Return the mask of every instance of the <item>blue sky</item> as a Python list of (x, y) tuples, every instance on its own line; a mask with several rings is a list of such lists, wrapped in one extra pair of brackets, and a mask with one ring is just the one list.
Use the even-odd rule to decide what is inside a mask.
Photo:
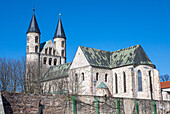
[(26, 55), (26, 32), (28, 28), (33, 12), (32, 9), (35, 4), (35, 12), (38, 23), (41, 33), (41, 42), (49, 40), (53, 38), (59, 17), (58, 15), (60, 12), (65, 32), (67, 39), (67, 62), (71, 62), (73, 59), (78, 46), (80, 45), (104, 50), (109, 51), (114, 51), (123, 48), (129, 47), (134, 45), (141, 44), (141, 45), (151, 60), (153, 64), (155, 64), (158, 70), (160, 70), (160, 74), (170, 74), (170, 8), (170, 0), (40, 0), (1, 0), (0, 5), (0, 46), (0, 57), (15, 58), (19, 58)]

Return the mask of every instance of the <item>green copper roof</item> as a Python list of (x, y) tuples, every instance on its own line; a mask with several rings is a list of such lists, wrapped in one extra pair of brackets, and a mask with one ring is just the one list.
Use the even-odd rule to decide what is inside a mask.
[(148, 65), (152, 65), (151, 61), (150, 60), (145, 53), (140, 45), (135, 45), (137, 46), (134, 46), (122, 49), (112, 52), (105, 51), (91, 48), (80, 46), (80, 47), (89, 63), (93, 66), (109, 68), (114, 68), (122, 66), (136, 64), (140, 65), (143, 64)]
[(97, 88), (102, 89), (108, 89), (108, 87), (106, 86), (104, 82), (101, 82), (98, 86)]
[(68, 77), (68, 72), (71, 65), (71, 63), (67, 63), (63, 64), (51, 67), (50, 68), (45, 75), (41, 81), (42, 81), (42, 82), (56, 79), (66, 77)]
[(50, 41), (47, 41), (40, 44), (40, 53), (48, 43)]

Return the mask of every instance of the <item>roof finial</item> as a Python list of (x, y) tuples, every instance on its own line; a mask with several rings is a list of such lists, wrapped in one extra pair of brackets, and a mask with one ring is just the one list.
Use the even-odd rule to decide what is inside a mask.
[(61, 13), (59, 13), (59, 17), (61, 17)]
[(35, 12), (35, 6), (33, 4), (33, 12)]

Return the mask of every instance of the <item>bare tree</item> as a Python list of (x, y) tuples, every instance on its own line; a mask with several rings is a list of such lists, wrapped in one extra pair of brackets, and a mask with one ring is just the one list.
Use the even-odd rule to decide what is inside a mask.
[(160, 77), (161, 81), (168, 81), (170, 78), (170, 76), (167, 74), (162, 75)]
[(22, 59), (15, 59), (7, 58), (9, 59), (4, 58), (0, 58), (0, 90), (3, 91), (7, 91), (20, 92), (24, 92), (24, 84), (25, 70), (25, 66), (24, 68), (25, 64), (25, 59), (23, 56)]
[(75, 72), (77, 71), (71, 70), (70, 72), (68, 85), (69, 89), (69, 92), (70, 90), (71, 94), (78, 95), (82, 94), (84, 91), (83, 78), (82, 80), (81, 74), (77, 73)]

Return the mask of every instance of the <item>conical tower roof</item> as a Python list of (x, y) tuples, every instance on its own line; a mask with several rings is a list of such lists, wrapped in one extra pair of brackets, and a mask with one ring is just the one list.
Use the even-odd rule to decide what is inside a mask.
[(59, 19), (56, 30), (54, 36), (54, 38), (66, 38), (65, 35), (65, 34), (62, 24), (60, 16)]
[[(40, 33), (40, 32), (36, 19), (34, 12), (29, 26), (29, 27), (27, 31), (27, 33), (31, 32)], [(33, 11), (34, 11), (34, 10), (33, 9)]]

